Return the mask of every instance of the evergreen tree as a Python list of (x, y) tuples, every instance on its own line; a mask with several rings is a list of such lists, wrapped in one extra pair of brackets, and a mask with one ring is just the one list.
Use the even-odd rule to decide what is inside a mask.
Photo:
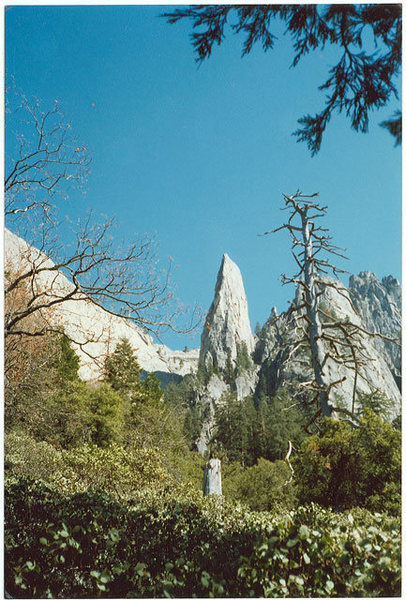
[[(315, 50), (320, 51), (327, 46), (336, 48), (337, 63), (331, 66), (327, 79), (318, 87), (325, 95), (325, 107), (313, 116), (306, 114), (298, 120), (301, 127), (294, 133), (300, 141), (304, 141), (313, 155), (319, 151), (324, 132), (333, 114), (343, 112), (350, 120), (352, 129), (365, 133), (368, 129), (369, 113), (386, 105), (393, 96), (397, 97), (397, 77), (401, 68), (402, 26), (402, 8), (400, 4), (330, 4), (320, 5), (304, 3), (300, 5), (206, 5), (178, 8), (164, 15), (171, 24), (186, 18), (191, 20), (194, 33), (190, 36), (199, 62), (209, 58), (215, 46), (223, 43), (228, 33), (245, 36), (242, 48), (242, 56), (249, 54), (256, 44), (260, 44), (264, 51), (272, 51), (277, 37), (272, 28), (273, 22), (278, 20), (285, 25), (285, 32), (291, 36), (294, 55), (292, 66), (296, 66), (304, 56)], [(380, 124), (394, 136), (397, 144), (401, 143), (401, 112), (397, 111), (393, 117)], [(373, 43), (364, 35), (364, 31), (373, 36)]]
[(261, 327), (260, 323), (258, 321), (256, 324), (255, 330), (255, 334), (259, 339), (260, 337), (262, 328)]
[(199, 395), (197, 391), (201, 382), (200, 383), (197, 375), (192, 374), (188, 374), (178, 383), (171, 382), (165, 389), (165, 401), (171, 406), (179, 421), (183, 423), (183, 433), (191, 450), (196, 450), (196, 443), (200, 436), (205, 415), (205, 406), (202, 406), (199, 400)]
[(74, 381), (80, 381), (79, 374), (78, 375), (80, 361), (78, 356), (71, 346), (71, 342), (67, 336), (62, 332), (55, 340), (55, 353), (53, 357), (53, 368), (55, 368), (56, 372), (59, 376), (61, 382)]
[(256, 443), (255, 439), (257, 434), (256, 427), (256, 411), (253, 399), (250, 397), (241, 401), (236, 398), (234, 394), (230, 393), (221, 397), (224, 403), (217, 408), (215, 416), (216, 424), (216, 428), (213, 440), (215, 447), (223, 450), (228, 461), (237, 461), (245, 466), (249, 466), (255, 463), (256, 456), (253, 450)]
[(125, 419), (122, 396), (110, 386), (104, 383), (102, 386), (91, 391), (90, 396), (90, 407), (92, 414), (92, 442), (103, 447), (107, 446), (112, 442), (122, 443), (124, 431)]
[(233, 362), (231, 356), (231, 350), (229, 347), (227, 350), (227, 355), (225, 367), (224, 372), (224, 380), (227, 384), (231, 384), (234, 380), (234, 369)]
[(216, 428), (213, 441), (217, 448), (222, 449), (228, 461), (237, 461), (246, 466), (254, 465), (258, 459), (262, 457), (272, 461), (283, 459), (286, 455), (289, 445), (289, 440), (296, 448), (300, 445), (305, 435), (302, 426), (304, 422), (304, 416), (298, 407), (293, 406), (287, 393), (283, 389), (271, 402), (263, 395), (256, 406), (254, 399), (249, 397), (241, 401), (237, 400), (232, 394), (223, 398), (224, 402), (216, 411)]
[(127, 338), (123, 338), (117, 345), (112, 354), (106, 358), (104, 370), (105, 378), (105, 382), (109, 383), (114, 390), (131, 398), (140, 393), (140, 379), (141, 369), (138, 363), (130, 343)]
[(207, 354), (204, 358), (199, 360), (197, 372), (197, 377), (198, 381), (201, 385), (206, 386), (210, 380), (210, 379), (215, 372), (215, 366), (212, 358), (210, 354)]
[(148, 373), (147, 377), (144, 381), (140, 382), (139, 388), (141, 392), (140, 396), (143, 401), (153, 404), (159, 403), (163, 398), (164, 394), (159, 380), (154, 373)]
[(43, 336), (33, 344), (28, 339), (19, 353), (19, 361), (14, 362), (8, 372), (8, 380), (6, 390), (6, 427), (8, 431), (15, 429), (33, 436), (34, 440), (51, 442), (55, 447), (67, 447), (89, 441), (90, 437), (90, 422), (89, 391), (86, 383), (80, 380), (78, 373), (79, 363), (78, 357), (72, 348), (69, 338), (62, 333)]
[(237, 351), (235, 372), (236, 376), (240, 376), (243, 372), (251, 370), (253, 366), (253, 362), (249, 355), (249, 354), (246, 342), (242, 341), (243, 342), (237, 343)]
[(355, 414), (359, 417), (365, 414), (366, 409), (371, 409), (376, 414), (381, 416), (384, 420), (388, 420), (391, 410), (391, 401), (384, 393), (379, 390), (376, 390), (368, 394), (366, 393), (361, 393), (358, 395), (357, 402), (358, 406), (355, 409)]

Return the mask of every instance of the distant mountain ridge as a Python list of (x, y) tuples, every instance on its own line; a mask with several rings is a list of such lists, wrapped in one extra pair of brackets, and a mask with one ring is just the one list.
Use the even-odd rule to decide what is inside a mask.
[[(310, 355), (303, 349), (291, 356), (286, 341), (294, 341), (297, 335), (294, 323), (273, 309), (259, 336), (254, 337), (253, 364), (230, 383), (226, 382), (224, 367), (228, 348), (234, 367), (236, 363), (235, 350), (236, 340), (244, 340), (251, 349), (251, 330), (247, 328), (248, 316), (248, 306), (239, 269), (226, 254), (220, 267), (212, 304), (208, 314), (207, 331), (203, 330), (200, 358), (207, 367), (207, 355), (218, 369), (211, 377), (204, 391), (198, 393), (198, 400), (209, 407), (209, 413), (196, 447), (203, 453), (207, 450), (211, 431), (214, 425), (214, 407), (221, 402), (225, 392), (234, 392), (239, 399), (264, 392), (272, 398), (281, 387), (296, 392), (298, 382), (308, 381), (312, 376)], [(384, 277), (381, 282), (373, 273), (363, 272), (351, 277), (348, 292), (349, 301), (345, 298), (346, 292), (342, 282), (330, 278), (321, 299), (329, 311), (339, 320), (347, 320), (374, 333), (379, 333), (392, 338), (399, 338), (401, 329), (401, 286), (393, 276)], [(338, 365), (329, 359), (325, 366), (331, 381), (344, 380), (334, 389), (332, 401), (337, 405), (351, 410), (353, 403), (360, 393), (383, 392), (389, 399), (388, 417), (395, 418), (400, 412), (401, 401), (400, 386), (400, 346), (377, 337), (364, 336), (364, 349), (369, 358), (367, 366), (363, 367), (355, 382), (353, 371)], [(354, 398), (354, 382), (357, 391)]]

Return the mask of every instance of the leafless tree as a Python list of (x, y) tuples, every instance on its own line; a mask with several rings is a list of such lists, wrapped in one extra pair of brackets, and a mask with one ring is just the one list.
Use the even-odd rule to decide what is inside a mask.
[[(170, 266), (165, 270), (158, 267), (155, 241), (147, 236), (140, 236), (127, 247), (120, 247), (113, 238), (113, 221), (105, 218), (99, 223), (94, 223), (91, 214), (74, 226), (58, 222), (58, 210), (61, 206), (60, 196), (66, 199), (71, 184), (81, 185), (86, 177), (90, 161), (85, 147), (74, 139), (70, 126), (63, 121), (57, 101), (50, 110), (43, 111), (39, 102), (32, 102), (12, 89), (9, 93), (13, 100), (18, 99), (16, 108), (8, 101), (9, 130), (18, 121), (20, 130), (6, 132), (9, 137), (8, 150), (15, 148), (16, 155), (7, 157), (8, 172), (5, 177), (5, 208), (7, 223), (30, 243), (17, 242), (18, 254), (11, 257), (11, 264), (6, 265), (5, 290), (5, 336), (40, 336), (57, 329), (52, 310), (65, 303), (77, 301), (95, 303), (112, 315), (118, 315), (157, 335), (165, 327), (180, 329), (174, 324), (182, 309), (173, 305), (174, 292), (170, 282)], [(195, 323), (196, 312), (193, 312), (188, 325), (181, 328), (189, 331)], [(32, 320), (34, 314), (41, 318)]]
[(37, 99), (29, 99), (12, 83), (6, 91), (6, 163), (4, 188), (5, 192), (5, 216), (14, 223), (22, 221), (20, 217), (24, 214), (26, 223), (27, 212), (38, 223), (47, 221), (55, 211), (55, 201), (58, 196), (66, 199), (74, 184), (83, 187), (89, 170), (90, 160), (86, 147), (75, 138), (70, 123), (66, 123), (62, 114), (57, 99), (48, 110), (43, 110), (41, 102)]
[(335, 266), (330, 260), (331, 255), (346, 259), (342, 249), (332, 243), (327, 229), (315, 223), (327, 213), (327, 206), (321, 206), (313, 199), (319, 194), (305, 195), (298, 190), (294, 195), (284, 195), (285, 205), (283, 209), (289, 211), (289, 218), (282, 226), (260, 235), (266, 235), (282, 230), (288, 230), (292, 240), (292, 253), (298, 270), (292, 278), (282, 274), (283, 284), (294, 283), (298, 288), (297, 300), (292, 303), (284, 318), (292, 324), (297, 335), (293, 341), (288, 342), (289, 348), (288, 356), (292, 357), (303, 347), (310, 348), (314, 376), (310, 381), (301, 383), (300, 387), (319, 400), (319, 412), (325, 416), (332, 416), (334, 412), (346, 411), (331, 404), (331, 390), (345, 380), (346, 376), (332, 382), (327, 373), (327, 365), (329, 361), (352, 371), (354, 375), (353, 396), (351, 417), (354, 413), (358, 377), (364, 377), (362, 368), (371, 360), (364, 342), (366, 336), (375, 336), (388, 339), (380, 334), (368, 332), (365, 328), (346, 319), (339, 319), (322, 307), (321, 297), (325, 294), (327, 288), (332, 288), (346, 300), (356, 313), (347, 290), (339, 281), (333, 281), (329, 275), (336, 277), (345, 271)]

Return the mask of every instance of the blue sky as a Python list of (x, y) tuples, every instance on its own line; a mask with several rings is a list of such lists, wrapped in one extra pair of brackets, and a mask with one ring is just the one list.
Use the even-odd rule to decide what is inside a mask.
[[(281, 225), (284, 213), (280, 212), (282, 192), (291, 193), (299, 188), (306, 193), (318, 192), (329, 209), (324, 225), (330, 229), (336, 244), (347, 249), (345, 268), (354, 273), (369, 269), (380, 277), (389, 274), (401, 279), (401, 149), (394, 147), (393, 137), (377, 125), (399, 108), (397, 100), (371, 116), (369, 134), (355, 134), (344, 117), (335, 114), (326, 132), (320, 153), (312, 158), (304, 144), (298, 144), (292, 134), (301, 115), (321, 110), (324, 99), (316, 88), (324, 81), (335, 56), (333, 50), (317, 51), (306, 58), (294, 69), (289, 69), (293, 56), (290, 42), (280, 29), (275, 50), (264, 54), (260, 47), (241, 60), (241, 40), (232, 36), (204, 63), (197, 68), (189, 39), (190, 27), (186, 22), (170, 26), (160, 15), (166, 7), (154, 6), (17, 6), (6, 11), (6, 69), (28, 96), (34, 95), (51, 104), (56, 98), (93, 160), (85, 197), (74, 194), (65, 210), (73, 218), (91, 208), (95, 214), (115, 215), (120, 235), (130, 242), (134, 233), (156, 232), (163, 267), (172, 256), (178, 297), (186, 304), (198, 303), (207, 311), (212, 300), (217, 271), (224, 251), (239, 265), (243, 276), (253, 329), (257, 321), (263, 325), (274, 305), (282, 312), (295, 290), (281, 286), (279, 274), (295, 272), (288, 237), (283, 233), (260, 238), (256, 234)], [(168, 331), (161, 340), (174, 348), (199, 346), (200, 330), (193, 336), (178, 336)]]

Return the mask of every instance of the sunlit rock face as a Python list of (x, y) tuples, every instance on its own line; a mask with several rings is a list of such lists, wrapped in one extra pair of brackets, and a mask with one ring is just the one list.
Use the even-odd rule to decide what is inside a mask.
[[(162, 344), (155, 344), (152, 337), (131, 322), (121, 317), (110, 314), (83, 294), (76, 294), (74, 299), (65, 301), (55, 306), (49, 314), (50, 322), (58, 327), (62, 326), (67, 335), (76, 342), (72, 344), (80, 359), (79, 375), (85, 380), (90, 381), (97, 380), (102, 375), (104, 362), (107, 355), (112, 352), (120, 339), (127, 338), (134, 350), (139, 363), (144, 371), (183, 375), (196, 371), (198, 362), (199, 348), (185, 352), (174, 351)], [(64, 274), (58, 271), (48, 271), (55, 264), (39, 250), (29, 245), (21, 238), (6, 229), (4, 242), (6, 272), (22, 272), (33, 264), (48, 268), (35, 277), (35, 284), (38, 290), (46, 290), (49, 299), (64, 298), (74, 287)]]
[(201, 338), (200, 359), (206, 364), (209, 359), (221, 370), (225, 369), (228, 352), (233, 362), (236, 358), (238, 345), (244, 342), (247, 347), (248, 353), (251, 354), (254, 348), (254, 339), (251, 329), (248, 311), (248, 305), (240, 270), (227, 254), (224, 254), (217, 278), (214, 297), (208, 313)]
[[(79, 291), (74, 299), (57, 304), (48, 316), (54, 325), (63, 327), (69, 337), (78, 343), (72, 345), (80, 357), (80, 375), (84, 380), (95, 381), (101, 377), (105, 358), (124, 336), (130, 341), (142, 369), (149, 372), (157, 372), (166, 382), (196, 371), (198, 363), (211, 369), (206, 370), (207, 382), (203, 389), (196, 391), (199, 403), (208, 407), (206, 420), (197, 446), (200, 452), (206, 451), (213, 431), (215, 406), (220, 404), (233, 394), (240, 400), (251, 395), (258, 395), (261, 380), (266, 382), (266, 394), (270, 398), (283, 386), (295, 393), (299, 383), (312, 379), (311, 358), (308, 348), (304, 347), (292, 355), (286, 343), (294, 342), (298, 332), (295, 325), (274, 309), (255, 344), (249, 321), (248, 305), (241, 274), (237, 265), (225, 254), (218, 274), (213, 301), (204, 324), (201, 338), (200, 359), (198, 349), (185, 352), (172, 350), (163, 345), (155, 344), (152, 337), (124, 318), (111, 315)], [(349, 289), (343, 293), (343, 284), (331, 279), (320, 300), (335, 319), (347, 320), (368, 330), (392, 338), (399, 338), (401, 326), (401, 286), (391, 275), (380, 280), (373, 273), (363, 272), (350, 278)], [(384, 392), (391, 402), (391, 415), (396, 416), (400, 411), (400, 347), (381, 338), (364, 336), (364, 352), (369, 358), (356, 380), (352, 371), (328, 359), (325, 366), (330, 382), (341, 380), (332, 393), (332, 401), (351, 410), (354, 400), (354, 382), (358, 394), (367, 393), (377, 390)], [(49, 298), (64, 297), (74, 286), (64, 274), (52, 269), (54, 263), (39, 250), (6, 229), (5, 234), (5, 280), (29, 268), (32, 263), (48, 268), (35, 276), (35, 288), (46, 291)], [(244, 343), (246, 347), (244, 367), (238, 354)]]
[[(391, 276), (383, 277), (381, 282), (374, 273), (362, 272), (358, 275), (351, 275), (349, 282), (349, 288), (354, 306), (366, 327), (369, 331), (382, 334), (390, 338), (400, 338), (401, 326), (401, 286), (397, 279)], [(401, 357), (400, 346), (386, 340), (375, 338), (374, 344), (398, 381), (401, 371)]]
[[(326, 288), (320, 300), (321, 305), (338, 321), (348, 321), (367, 330), (385, 334), (392, 333), (394, 337), (398, 337), (400, 332), (398, 321), (400, 295), (397, 295), (397, 286), (392, 277), (384, 278), (389, 288), (389, 293), (374, 274), (361, 274), (353, 279), (351, 293), (345, 289), (342, 283), (336, 280), (325, 278), (331, 284)], [(386, 350), (386, 345), (378, 338), (364, 335), (362, 352), (367, 358), (357, 377), (352, 370), (330, 359), (325, 362), (324, 370), (330, 382), (343, 380), (331, 390), (331, 403), (352, 410), (353, 404), (362, 393), (368, 394), (377, 390), (386, 394), (391, 404), (389, 414), (393, 417), (400, 413), (401, 396), (397, 382), (392, 371), (392, 353), (396, 356), (398, 351), (396, 345), (388, 342), (392, 350)], [(285, 342), (289, 342), (292, 349), (298, 333), (294, 322), (286, 320), (283, 315), (279, 320), (272, 314), (263, 330), (264, 334), (257, 345), (257, 358), (261, 364), (261, 373), (267, 381), (268, 392), (272, 395), (281, 387), (287, 387), (293, 391), (298, 389), (298, 383), (312, 380), (311, 358), (309, 350), (305, 347), (292, 354)], [(354, 399), (354, 384), (356, 389), (356, 396)], [(370, 292), (365, 291), (368, 283)]]

